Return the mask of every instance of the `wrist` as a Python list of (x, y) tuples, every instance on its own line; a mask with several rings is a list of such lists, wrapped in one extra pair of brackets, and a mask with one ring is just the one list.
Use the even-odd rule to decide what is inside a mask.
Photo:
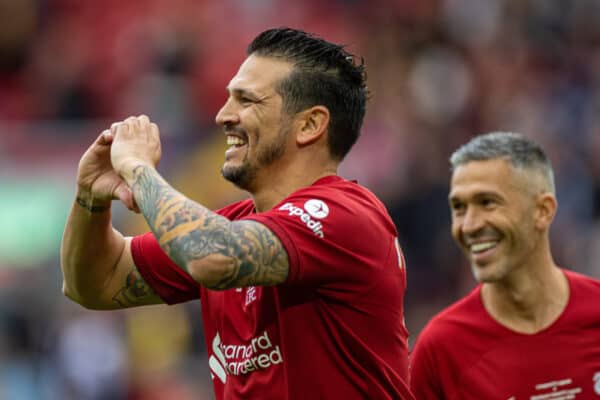
[(143, 167), (148, 167), (154, 169), (154, 167), (150, 163), (139, 160), (131, 160), (122, 163), (119, 168), (118, 171), (119, 174), (123, 179), (130, 187), (135, 182), (136, 178), (136, 169)]
[(92, 213), (102, 213), (110, 210), (112, 201), (111, 199), (104, 199), (94, 198), (94, 194), (86, 190), (79, 189), (77, 192), (75, 202), (81, 207)]

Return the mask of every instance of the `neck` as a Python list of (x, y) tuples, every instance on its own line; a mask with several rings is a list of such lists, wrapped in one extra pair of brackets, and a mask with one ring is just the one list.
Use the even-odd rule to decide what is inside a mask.
[(316, 181), (323, 177), (337, 174), (337, 166), (329, 166), (316, 171), (301, 168), (281, 170), (270, 174), (266, 174), (262, 181), (267, 183), (259, 186), (252, 193), (253, 198), (256, 210), (260, 212), (266, 211), (271, 209), (277, 204), (294, 192), (304, 187), (310, 186)]
[(515, 271), (510, 278), (505, 281), (484, 284), (481, 292), (482, 300), (487, 311), (496, 321), (512, 330), (522, 333), (531, 334), (536, 333), (550, 326), (563, 312), (568, 302), (569, 296), (569, 287), (568, 282), (563, 272), (551, 262), (538, 268), (523, 266), (519, 271)]

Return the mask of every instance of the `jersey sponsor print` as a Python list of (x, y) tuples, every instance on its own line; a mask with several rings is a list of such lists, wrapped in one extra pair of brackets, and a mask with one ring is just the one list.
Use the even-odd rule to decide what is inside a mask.
[[(529, 400), (565, 400), (576, 399), (578, 395), (582, 393), (582, 388), (573, 385), (573, 379), (565, 378), (564, 379), (554, 380), (537, 384), (535, 386), (533, 394), (529, 398)], [(512, 396), (511, 399), (517, 400), (517, 396)]]
[[(533, 393), (527, 398), (530, 400), (575, 400), (579, 398), (590, 398), (585, 396), (585, 393), (589, 391), (582, 387), (575, 384), (571, 378), (566, 378), (540, 383), (535, 385)], [(592, 381), (593, 388), (593, 392), (596, 396), (594, 397), (600, 399), (600, 372), (596, 372), (593, 377)], [(506, 400), (518, 400), (519, 396), (511, 396)]]
[(209, 363), (212, 378), (217, 377), (222, 383), (226, 383), (227, 375), (245, 375), (261, 369), (266, 369), (274, 365), (282, 363), (283, 359), (279, 345), (274, 345), (271, 340), (266, 329), (262, 334), (256, 337), (252, 338), (249, 342), (240, 344), (231, 344), (223, 343), (218, 331), (212, 341), (212, 348), (213, 354), (209, 358)]
[(316, 199), (312, 199), (307, 201), (306, 201), (303, 207), (296, 206), (290, 202), (287, 202), (278, 208), (281, 211), (287, 211), (289, 216), (297, 217), (316, 235), (321, 238), (324, 238), (323, 227), (322, 223), (318, 221), (327, 217), (329, 213), (329, 209), (327, 205), (324, 201)]

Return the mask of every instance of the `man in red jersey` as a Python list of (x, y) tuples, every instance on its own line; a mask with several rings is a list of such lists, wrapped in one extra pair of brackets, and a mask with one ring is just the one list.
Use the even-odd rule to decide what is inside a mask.
[(557, 267), (551, 253), (548, 232), (557, 208), (552, 167), (540, 146), (520, 135), (511, 133), (492, 133), (477, 137), (457, 150), (450, 159), (453, 169), (449, 196), (453, 237), (470, 262), (474, 276), (481, 284), (470, 294), (433, 318), (419, 336), (411, 358), (411, 386), (416, 399), (480, 400), (485, 399), (600, 399), (600, 314), (597, 303), (600, 298), (600, 281)]
[[(131, 117), (103, 132), (82, 158), (79, 165), (77, 198), (66, 225), (62, 248), (63, 293), (75, 301), (92, 309), (111, 309), (159, 303), (171, 304), (201, 298), (208, 359), (217, 399), (413, 399), (408, 387), (407, 331), (403, 322), (403, 298), (406, 285), (405, 268), (394, 225), (382, 203), (364, 187), (336, 175), (337, 167), (358, 138), (367, 99), (364, 69), (341, 47), (300, 31), (284, 28), (264, 31), (248, 46), (248, 56), (228, 85), (229, 98), (216, 117), (229, 145), (221, 173), (228, 180), (251, 193), (252, 198), (213, 212), (177, 192), (155, 171), (161, 152), (157, 126), (145, 116)], [(111, 227), (110, 200), (119, 199), (145, 216), (152, 232), (133, 238), (125, 238)]]

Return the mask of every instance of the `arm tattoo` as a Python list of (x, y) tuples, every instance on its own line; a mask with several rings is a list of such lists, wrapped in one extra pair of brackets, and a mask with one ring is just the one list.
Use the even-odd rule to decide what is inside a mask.
[(225, 277), (215, 285), (214, 289), (225, 289), (236, 286), (250, 286), (254, 285), (267, 286), (282, 283), (287, 277), (289, 270), (287, 254), (278, 238), (268, 229), (261, 224), (253, 221), (238, 221), (232, 223), (229, 238), (229, 251), (239, 256), (233, 274)]
[(136, 268), (133, 268), (126, 277), (125, 284), (113, 297), (113, 301), (123, 308), (142, 304), (146, 304), (144, 300), (149, 299), (154, 293), (144, 280), (139, 272)]
[(76, 201), (78, 205), (87, 210), (91, 213), (102, 213), (107, 211), (111, 208), (110, 205), (93, 205), (92, 202), (89, 202), (80, 197), (76, 197)]
[(189, 273), (188, 264), (208, 256), (218, 254), (229, 258), (234, 266), (227, 275), (209, 288), (220, 290), (236, 287), (256, 285), (267, 286), (282, 283), (286, 279), (289, 269), (287, 254), (278, 238), (268, 229), (261, 224), (251, 221), (240, 221), (232, 222), (197, 203), (191, 201), (167, 184), (156, 171), (146, 166), (140, 165), (134, 169), (135, 180), (131, 186), (137, 203), (162, 248), (177, 265)]

